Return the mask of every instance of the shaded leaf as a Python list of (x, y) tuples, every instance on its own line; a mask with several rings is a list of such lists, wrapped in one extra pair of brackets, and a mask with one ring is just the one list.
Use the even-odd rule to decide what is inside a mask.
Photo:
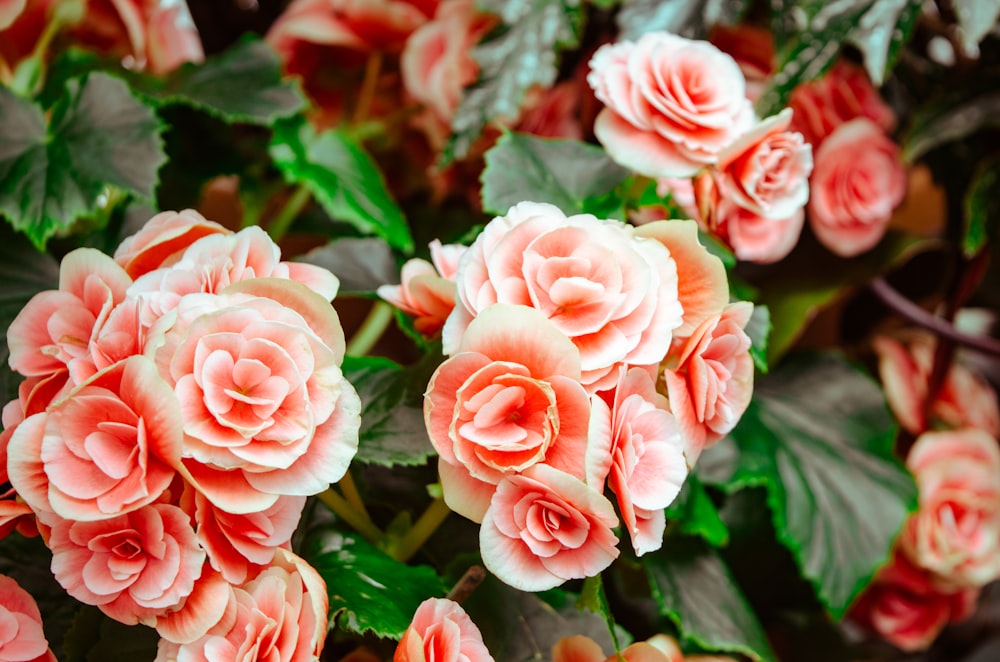
[(682, 35), (689, 38), (704, 38), (708, 34), (711, 27), (717, 24), (734, 25), (742, 19), (750, 4), (749, 0), (625, 0), (617, 16), (617, 22), (620, 30), (619, 39), (634, 40), (646, 32), (664, 31)]
[(715, 547), (723, 546), (728, 542), (729, 532), (710, 496), (696, 474), (692, 473), (688, 477), (676, 499), (666, 510), (666, 516), (669, 521), (676, 521), (674, 525), (680, 533), (701, 538)]
[(132, 662), (136, 660), (154, 659), (157, 653), (157, 645), (160, 638), (155, 629), (144, 625), (125, 625), (106, 616), (96, 607), (84, 605), (77, 613), (70, 628), (66, 633), (64, 662)]
[(386, 284), (397, 284), (399, 280), (399, 269), (388, 245), (385, 241), (375, 238), (344, 238), (335, 240), (295, 258), (295, 260), (312, 264), (326, 268), (336, 275), (340, 281), (339, 294), (371, 294), (380, 286)]
[(745, 331), (751, 339), (751, 345), (750, 352), (757, 369), (764, 373), (768, 372), (767, 350), (768, 338), (772, 328), (769, 308), (764, 305), (755, 305), (753, 312), (747, 325)]
[(932, 150), (950, 142), (961, 140), (983, 129), (1000, 126), (1000, 92), (998, 76), (987, 76), (971, 88), (962, 89), (925, 105), (916, 112), (902, 140), (903, 156), (908, 162), (913, 163)]
[(964, 200), (965, 215), (964, 222), (963, 250), (967, 257), (972, 257), (984, 248), (995, 236), (1000, 225), (1000, 172), (1000, 159), (994, 159), (981, 165), (970, 185)]

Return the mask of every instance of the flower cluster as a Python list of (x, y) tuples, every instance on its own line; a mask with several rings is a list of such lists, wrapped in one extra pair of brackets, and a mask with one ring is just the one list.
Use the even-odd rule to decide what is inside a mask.
[(52, 573), (70, 595), (121, 622), (153, 625), (161, 636), (160, 659), (172, 659), (180, 648), (193, 660), (223, 647), (226, 659), (243, 659), (248, 648), (317, 653), (325, 637), (327, 596), (321, 577), (286, 549), (307, 498), (341, 478), (357, 449), (361, 401), (340, 371), (345, 342), (338, 316), (329, 303), (339, 289), (337, 277), (318, 267), (281, 261), (278, 247), (256, 226), (233, 233), (192, 211), (160, 213), (118, 247), (113, 259), (93, 249), (75, 249), (61, 263), (59, 289), (36, 294), (9, 327), (10, 366), (23, 376), (18, 398), (4, 407), (2, 447), (7, 478), (52, 552)]

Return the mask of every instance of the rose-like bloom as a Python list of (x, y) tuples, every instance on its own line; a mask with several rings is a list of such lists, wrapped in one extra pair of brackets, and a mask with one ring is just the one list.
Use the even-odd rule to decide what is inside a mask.
[(881, 336), (874, 339), (873, 344), (879, 359), (879, 372), (890, 407), (903, 428), (915, 436), (933, 427), (936, 421), (952, 427), (974, 427), (983, 429), (994, 437), (1000, 436), (1000, 410), (996, 393), (989, 383), (960, 362), (953, 362), (930, 408), (929, 414), (932, 420), (928, 420), (924, 407), (932, 368), (936, 341), (932, 335), (924, 331), (909, 330), (897, 337)]
[(177, 261), (186, 249), (193, 243), (202, 237), (212, 234), (230, 234), (229, 230), (215, 222), (206, 219), (195, 210), (187, 209), (179, 212), (165, 211), (155, 215), (135, 234), (124, 239), (115, 250), (114, 260), (134, 279), (156, 269), (168, 266)]
[(903, 555), (896, 553), (889, 565), (883, 568), (852, 607), (849, 616), (855, 622), (871, 630), (900, 649), (909, 652), (927, 649), (946, 625), (966, 619), (974, 610), (979, 593), (978, 589), (968, 589), (955, 592), (943, 592), (936, 587), (927, 574), (910, 564)]
[(644, 34), (636, 43), (627, 41), (601, 47), (591, 60), (588, 81), (598, 99), (607, 106), (597, 117), (593, 131), (612, 159), (638, 173), (651, 177), (686, 177), (715, 162), (720, 151), (751, 126), (753, 115), (743, 75), (735, 61), (708, 42), (692, 40), (662, 32)]
[(493, 658), (485, 646), (480, 631), (459, 604), (448, 599), (430, 598), (421, 603), (397, 647), (392, 662), (434, 662), (440, 660), (461, 660), (465, 662), (493, 662)]
[(458, 352), (439, 366), (429, 383), (423, 404), (427, 433), (440, 456), (439, 469), (446, 503), (453, 510), (473, 520), (481, 521), (496, 486), (506, 475), (545, 461), (583, 480), (590, 405), (587, 393), (580, 384), (580, 358), (576, 347), (538, 311), (527, 307), (497, 304), (483, 311), (466, 329)]
[(266, 511), (283, 495), (307, 496), (318, 493), (342, 477), (357, 449), (361, 400), (339, 370), (344, 355), (344, 336), (335, 310), (321, 297), (295, 281), (257, 278), (238, 282), (220, 294), (194, 294), (183, 297), (172, 314), (161, 319), (152, 332), (148, 349), (180, 404), (185, 436), (180, 469), (186, 478), (216, 506), (233, 514)]
[(465, 246), (457, 244), (442, 245), (437, 239), (430, 243), (431, 262), (418, 258), (409, 259), (401, 269), (401, 285), (383, 285), (376, 290), (380, 297), (405, 313), (414, 316), (414, 329), (428, 337), (433, 337), (440, 331), (455, 305), (455, 275), (459, 258), (466, 250)]
[(279, 549), (273, 564), (244, 585), (232, 588), (232, 596), (222, 619), (204, 636), (188, 643), (175, 643), (161, 638), (155, 662), (186, 660), (193, 662), (255, 662), (259, 660), (272, 660), (276, 662), (292, 662), (318, 660), (322, 650), (326, 634), (328, 601), (325, 583), (315, 570), (304, 561), (287, 550)]
[(746, 24), (731, 26), (718, 24), (712, 27), (709, 41), (721, 50), (734, 58), (746, 80), (747, 98), (753, 102), (757, 101), (763, 93), (776, 67), (776, 53), (773, 33), (769, 30)]
[(155, 501), (171, 483), (175, 475), (173, 467), (181, 458), (182, 424), (179, 409), (168, 385), (159, 376), (152, 362), (147, 358), (136, 356), (99, 373), (43, 412), (30, 417), (16, 427), (9, 444), (9, 453), (41, 462), (48, 485), (38, 485), (18, 475), (10, 476), (18, 492), (35, 510), (51, 510), (63, 518), (78, 520), (105, 519), (140, 508)]
[(677, 341), (665, 361), (663, 376), (670, 408), (679, 424), (686, 443), (688, 464), (693, 466), (702, 450), (716, 442), (733, 429), (750, 402), (753, 389), (754, 366), (749, 352), (751, 341), (743, 330), (750, 318), (754, 307), (749, 302), (737, 302), (728, 306), (721, 314), (702, 323), (689, 338)]
[(811, 197), (808, 205), (811, 226), (818, 239), (833, 252), (843, 257), (850, 257), (873, 248), (885, 233), (893, 211), (903, 200), (906, 190), (906, 173), (900, 158), (898, 146), (875, 124), (867, 119), (857, 119), (841, 125), (820, 145), (815, 155), (815, 166), (811, 181)]
[(43, 631), (41, 614), (34, 599), (10, 577), (0, 574), (0, 659), (4, 662), (57, 662), (49, 647)]
[(609, 566), (619, 553), (613, 529), (618, 523), (612, 504), (599, 492), (577, 478), (544, 464), (536, 464), (522, 473), (506, 477), (499, 485), (484, 516), (480, 532), (480, 548), (485, 566), (509, 586), (526, 591), (541, 591), (556, 587), (568, 580), (594, 576)]
[(1000, 450), (995, 439), (982, 430), (971, 428), (923, 433), (918, 439), (907, 456), (907, 466), (914, 476), (918, 487), (919, 505), (917, 512), (910, 517), (900, 537), (900, 549), (915, 565), (930, 572), (939, 588), (950, 590), (982, 586), (1000, 576)]
[(510, 209), (507, 215), (494, 218), (462, 257), (457, 275), (458, 301), (443, 330), (444, 353), (454, 354), (467, 324), (491, 304), (502, 303), (531, 306), (541, 312), (579, 348), (584, 385), (593, 391), (613, 385), (617, 367), (622, 364), (646, 365), (659, 362), (669, 346), (672, 331), (681, 324), (682, 310), (678, 295), (677, 265), (663, 243), (640, 238), (630, 229), (617, 221), (598, 219), (590, 215), (565, 216), (558, 208), (545, 203), (521, 202)]
[(138, 510), (108, 519), (90, 522), (60, 520), (53, 525), (48, 542), (53, 554), (51, 569), (56, 579), (70, 595), (84, 603), (97, 606), (110, 617), (127, 624), (134, 624), (169, 611), (191, 594), (205, 559), (205, 552), (199, 547), (188, 516), (179, 507), (155, 502)]
[(616, 495), (620, 512), (638, 556), (661, 547), (665, 523), (664, 509), (675, 499), (688, 473), (684, 452), (684, 445), (676, 422), (668, 410), (666, 399), (657, 393), (653, 378), (642, 368), (622, 369), (611, 406), (599, 396), (593, 396), (587, 457), (588, 483), (597, 486), (603, 485), (606, 475), (608, 485)]

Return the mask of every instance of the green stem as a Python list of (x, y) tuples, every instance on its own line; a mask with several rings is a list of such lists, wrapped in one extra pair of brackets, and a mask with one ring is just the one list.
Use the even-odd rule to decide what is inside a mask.
[(267, 231), (273, 241), (278, 242), (287, 232), (291, 225), (311, 199), (311, 193), (305, 185), (300, 184), (291, 194), (275, 218), (267, 225)]
[(446, 505), (442, 497), (438, 497), (430, 504), (413, 526), (401, 540), (394, 550), (392, 555), (397, 561), (406, 562), (415, 554), (439, 527), (451, 512), (450, 508)]
[(382, 532), (374, 525), (368, 517), (360, 513), (343, 497), (330, 487), (317, 496), (327, 507), (364, 537), (367, 541), (377, 545), (383, 536)]
[(351, 356), (364, 356), (371, 350), (381, 337), (393, 319), (394, 307), (383, 301), (375, 301), (367, 316), (347, 344), (345, 353)]
[(361, 514), (370, 521), (370, 516), (364, 504), (363, 500), (350, 472), (348, 471), (338, 483), (338, 485), (343, 493), (346, 500)]

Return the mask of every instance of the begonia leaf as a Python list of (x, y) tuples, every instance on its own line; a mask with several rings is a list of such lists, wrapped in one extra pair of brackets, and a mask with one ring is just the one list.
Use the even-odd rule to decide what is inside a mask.
[(629, 177), (629, 171), (613, 162), (601, 148), (577, 141), (547, 139), (529, 135), (510, 132), (502, 136), (494, 147), (486, 153), (486, 167), (482, 176), (482, 195), (484, 211), (505, 215), (511, 206), (525, 200), (544, 201), (559, 207), (566, 214), (612, 212), (625, 207), (622, 195), (610, 201), (601, 197), (612, 193)]
[(753, 313), (745, 329), (751, 340), (750, 352), (756, 367), (760, 371), (766, 373), (769, 369), (767, 357), (768, 338), (772, 328), (769, 308), (764, 305), (755, 305)]
[(705, 38), (711, 27), (718, 24), (731, 25), (738, 23), (746, 12), (750, 4), (749, 0), (625, 0), (617, 16), (617, 22), (620, 28), (619, 39), (634, 40), (646, 32), (663, 31), (682, 35), (689, 38)]
[(96, 607), (84, 605), (77, 613), (65, 637), (65, 653), (62, 662), (131, 662), (137, 660), (151, 659), (156, 656), (157, 645), (160, 638), (155, 629), (140, 624), (129, 626), (114, 620), (106, 616)]
[(699, 467), (702, 479), (732, 492), (750, 486), (764, 486), (778, 538), (792, 553), (804, 577), (812, 583), (822, 603), (835, 618), (841, 618), (854, 598), (889, 556), (896, 534), (916, 503), (916, 489), (911, 475), (892, 452), (897, 427), (879, 386), (835, 353), (816, 353), (790, 357), (755, 385), (754, 399), (730, 437), (704, 453)]
[(148, 199), (152, 198), (158, 181), (158, 170), (166, 159), (162, 146), (161, 127), (153, 111), (135, 98), (123, 81), (103, 73), (94, 73), (81, 80), (74, 79), (67, 83), (65, 95), (57, 102), (48, 118), (38, 105), (16, 96), (7, 88), (0, 88), (0, 209), (17, 230), (25, 233), (39, 249), (56, 233), (68, 229), (77, 218), (92, 213), (109, 185)]
[(964, 202), (965, 211), (964, 222), (963, 250), (967, 257), (972, 257), (984, 248), (995, 236), (1000, 225), (1000, 197), (996, 194), (1000, 187), (1000, 159), (994, 159), (981, 164), (967, 192)]
[(340, 281), (339, 295), (352, 294), (372, 294), (381, 284), (398, 284), (400, 271), (387, 243), (378, 238), (340, 238), (314, 249), (296, 258), (295, 261), (300, 261), (324, 267), (336, 275)]
[(971, 86), (958, 89), (924, 105), (914, 115), (902, 138), (903, 156), (908, 162), (913, 163), (932, 150), (950, 142), (961, 140), (984, 129), (1000, 126), (1000, 92), (997, 87), (1000, 81), (995, 73), (985, 72), (981, 79)]
[(770, 662), (776, 659), (765, 634), (746, 598), (739, 589), (724, 561), (704, 541), (694, 538), (670, 536), (665, 542), (663, 548), (643, 557), (652, 593), (661, 613), (675, 624), (683, 638), (707, 650), (741, 654), (760, 662)]
[(441, 580), (431, 567), (410, 565), (397, 561), (358, 536), (329, 531), (307, 543), (304, 557), (325, 581), (330, 601), (330, 617), (337, 626), (351, 632), (360, 633), (371, 632), (380, 637), (400, 638), (408, 627), (419, 604), (429, 597), (443, 597), (444, 588)]
[(687, 535), (700, 537), (713, 546), (717, 547), (727, 544), (729, 532), (710, 496), (696, 474), (690, 474), (674, 502), (666, 509), (666, 517), (679, 532)]
[(477, 6), (500, 17), (501, 24), (487, 35), (471, 52), (479, 67), (479, 77), (475, 83), (465, 88), (461, 101), (452, 119), (453, 134), (446, 151), (447, 156), (464, 157), (487, 123), (499, 118), (515, 119), (527, 92), (534, 85), (549, 87), (555, 82), (558, 72), (556, 51), (562, 48), (572, 48), (578, 44), (581, 19), (579, 3), (571, 0), (478, 0)]
[(412, 252), (413, 242), (409, 228), (401, 210), (389, 192), (381, 172), (372, 158), (358, 142), (342, 131), (330, 130), (318, 133), (300, 117), (276, 123), (269, 151), (276, 165), (282, 172), (287, 182), (305, 185), (332, 219), (348, 222), (365, 234), (381, 236), (393, 247), (404, 252)]

